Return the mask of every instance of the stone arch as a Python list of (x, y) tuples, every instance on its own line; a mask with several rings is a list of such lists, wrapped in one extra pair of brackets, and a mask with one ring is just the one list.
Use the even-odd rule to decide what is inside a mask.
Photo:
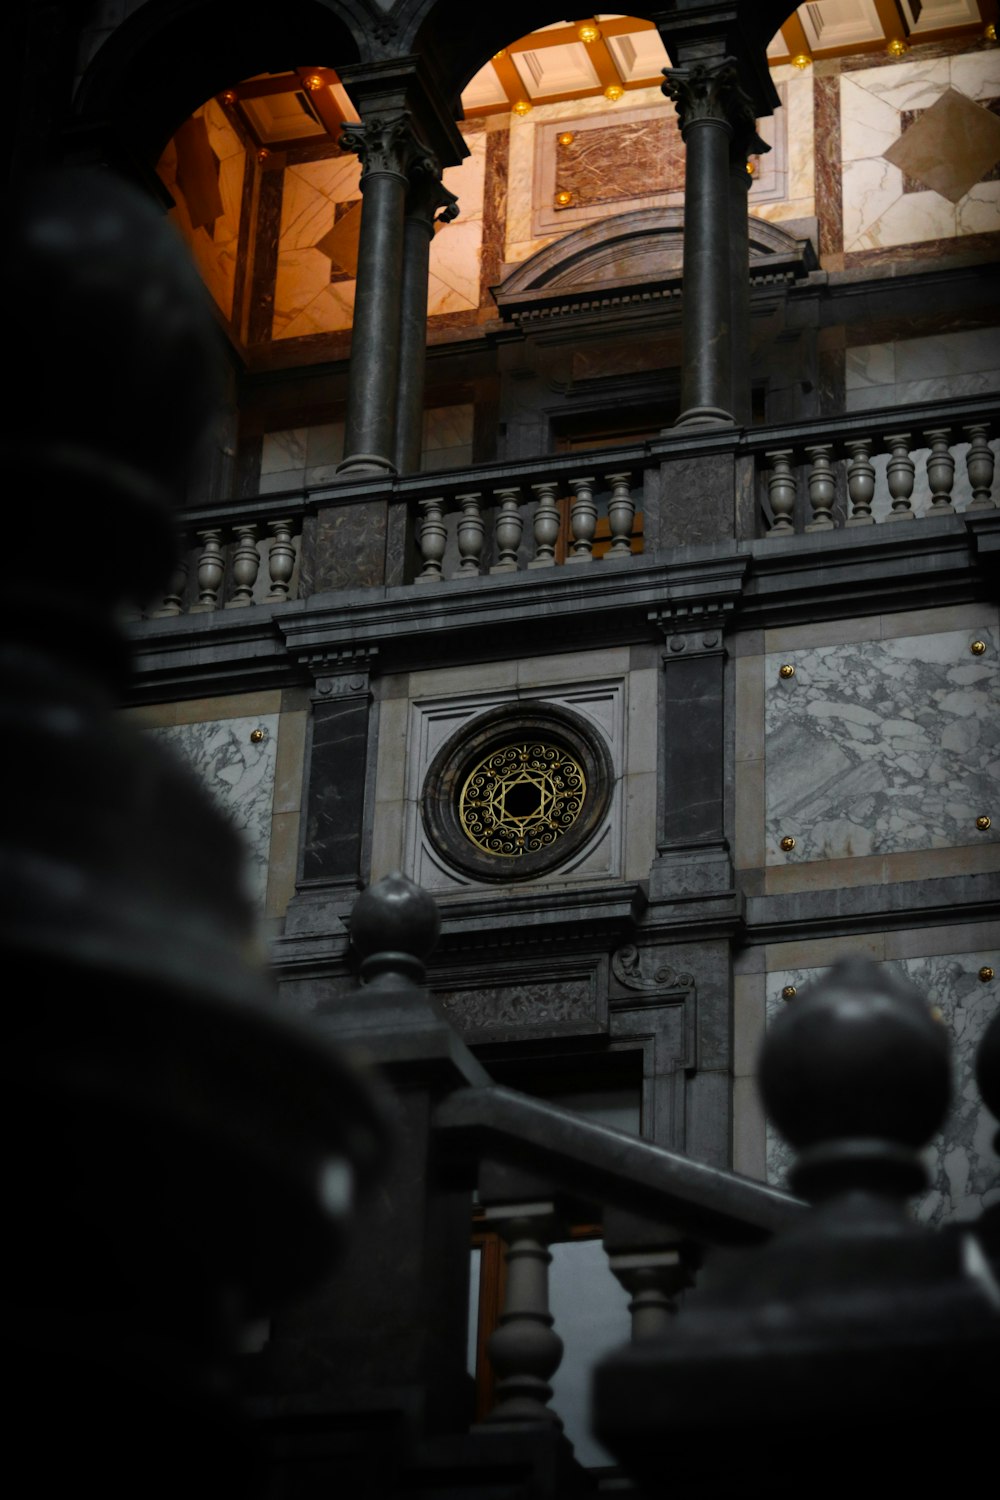
[(302, 63), (335, 66), (358, 61), (371, 18), (358, 0), (283, 0), (280, 6), (266, 6), (239, 0), (149, 0), (122, 23), (97, 53), (77, 89), (74, 111), (78, 125), (110, 128), (134, 158), (152, 165), (179, 124), (216, 92), (253, 74)]

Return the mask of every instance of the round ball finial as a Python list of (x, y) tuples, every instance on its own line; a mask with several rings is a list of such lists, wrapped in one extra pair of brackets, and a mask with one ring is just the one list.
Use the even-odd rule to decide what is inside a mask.
[(362, 959), (361, 976), (369, 981), (380, 974), (404, 975), (419, 982), (424, 974), (424, 960), (436, 943), (440, 928), (440, 916), (436, 902), (428, 893), (399, 871), (385, 876), (364, 890), (355, 904), (350, 919), (351, 941)]
[(838, 1186), (867, 1177), (862, 1162), (877, 1167), (880, 1180), (906, 1194), (922, 1186), (923, 1171), (915, 1154), (939, 1127), (950, 1096), (949, 1038), (918, 990), (865, 958), (843, 960), (824, 978), (799, 993), (794, 1005), (785, 1008), (772, 1024), (762, 1050), (759, 1078), (765, 1105), (776, 1126), (802, 1156), (794, 1175), (796, 1186), (817, 1190), (817, 1168), (825, 1181), (834, 1162)]

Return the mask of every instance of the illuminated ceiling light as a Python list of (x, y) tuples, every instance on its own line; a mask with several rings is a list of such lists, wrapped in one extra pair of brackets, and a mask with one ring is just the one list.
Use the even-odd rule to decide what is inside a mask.
[(593, 43), (600, 39), (601, 35), (600, 29), (595, 25), (591, 23), (584, 23), (577, 28), (577, 35), (580, 40), (587, 44)]
[(528, 114), (532, 107), (531, 103), (527, 100), (521, 99), (514, 103), (512, 107), (513, 113), (522, 118)]
[(748, 175), (752, 177), (756, 175), (757, 171), (757, 158), (749, 158), (746, 162), (746, 171)]
[(558, 137), (558, 144), (563, 147), (568, 147), (573, 143), (574, 139), (573, 132), (562, 132)]
[(235, 105), (238, 96), (235, 90), (231, 89), (227, 89), (221, 94), (221, 99), (224, 104), (230, 106)]
[(887, 45), (886, 51), (889, 56), (897, 58), (902, 57), (909, 49), (908, 44), (901, 38), (893, 38)]
[(812, 64), (812, 59), (807, 53), (799, 53), (791, 59), (793, 67), (803, 70)]
[(616, 102), (624, 95), (624, 88), (618, 84), (610, 84), (604, 90), (604, 96), (611, 102)]
[(259, 162), (264, 163), (269, 159), (271, 152), (265, 147), (261, 147), (257, 153), (257, 158)]
[(493, 54), (493, 59), (496, 60), (503, 58), (507, 55), (507, 48), (502, 48)]
[(556, 192), (554, 201), (557, 208), (565, 208), (571, 205), (573, 201), (573, 195), (571, 191), (564, 189)]
[(312, 73), (305, 77), (304, 82), (307, 89), (312, 92), (316, 92), (320, 90), (324, 87), (324, 79), (317, 73)]

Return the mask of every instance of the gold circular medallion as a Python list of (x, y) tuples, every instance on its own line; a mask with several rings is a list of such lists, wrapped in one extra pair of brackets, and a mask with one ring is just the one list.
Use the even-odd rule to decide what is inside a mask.
[(574, 756), (560, 745), (537, 740), (515, 742), (491, 751), (468, 773), (459, 797), (459, 823), (470, 842), (491, 855), (515, 858), (547, 848), (573, 827), (582, 811), (587, 793), (585, 772)]

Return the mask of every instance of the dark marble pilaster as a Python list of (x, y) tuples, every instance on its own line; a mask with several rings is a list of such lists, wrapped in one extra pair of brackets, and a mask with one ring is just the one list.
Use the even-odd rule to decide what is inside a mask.
[(372, 653), (347, 650), (319, 654), (307, 663), (314, 676), (303, 791), (303, 825), (297, 893), (289, 907), (286, 925), (287, 932), (311, 932), (330, 929), (346, 911), (363, 883), (367, 821), (367, 790), (370, 777), (370, 723), (372, 698), (369, 677)]
[(685, 905), (699, 903), (699, 916), (721, 921), (735, 914), (734, 880), (727, 836), (727, 779), (726, 650), (724, 627), (736, 597), (732, 594), (702, 603), (679, 603), (658, 612), (657, 621), (666, 638), (661, 685), (657, 854), (650, 873), (650, 901)]

